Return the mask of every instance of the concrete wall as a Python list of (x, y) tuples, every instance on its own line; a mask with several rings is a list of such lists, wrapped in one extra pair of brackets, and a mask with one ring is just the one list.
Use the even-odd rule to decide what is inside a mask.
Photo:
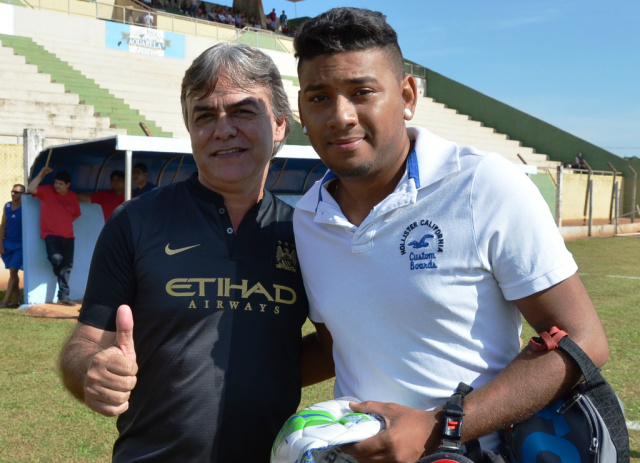
[[(585, 216), (585, 200), (587, 191), (589, 175), (585, 174), (565, 174), (563, 177), (562, 220), (580, 219), (588, 216), (588, 208)], [(594, 218), (609, 218), (611, 209), (611, 201), (613, 189), (613, 176), (609, 175), (592, 175), (591, 179), (593, 182), (593, 196), (592, 205)], [(621, 201), (622, 178), (618, 177), (616, 180), (618, 183), (618, 192)], [(619, 205), (621, 211), (623, 208), (623, 204)]]

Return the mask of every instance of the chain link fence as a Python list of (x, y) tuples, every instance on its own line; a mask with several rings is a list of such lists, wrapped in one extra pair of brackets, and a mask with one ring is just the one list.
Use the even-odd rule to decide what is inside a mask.
[(25, 180), (23, 154), (23, 145), (16, 145), (0, 144), (0, 204), (3, 205), (11, 199), (10, 190), (14, 184), (24, 184)]

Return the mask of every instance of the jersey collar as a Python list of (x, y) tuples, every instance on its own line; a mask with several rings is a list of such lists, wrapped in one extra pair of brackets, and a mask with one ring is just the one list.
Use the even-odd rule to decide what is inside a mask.
[[(408, 127), (407, 132), (410, 140), (414, 142), (414, 146), (408, 156), (405, 174), (402, 181), (413, 180), (416, 190), (425, 188), (450, 175), (460, 171), (459, 146), (452, 142), (437, 136), (422, 127)], [(317, 211), (320, 202), (333, 201), (326, 189), (327, 183), (338, 177), (333, 171), (328, 170), (322, 179), (299, 201), (298, 206), (304, 209)], [(325, 193), (329, 198), (324, 197)]]

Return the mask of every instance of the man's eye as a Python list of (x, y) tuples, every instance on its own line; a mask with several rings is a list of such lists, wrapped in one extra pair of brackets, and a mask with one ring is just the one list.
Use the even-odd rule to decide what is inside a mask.
[(366, 96), (373, 93), (373, 91), (369, 89), (360, 89), (362, 90), (358, 90), (355, 94), (357, 96)]
[(200, 122), (205, 121), (211, 118), (213, 116), (209, 113), (199, 113), (201, 114), (196, 114), (195, 119), (196, 122)]
[(322, 102), (327, 100), (328, 98), (324, 95), (315, 95), (309, 100), (312, 102)]

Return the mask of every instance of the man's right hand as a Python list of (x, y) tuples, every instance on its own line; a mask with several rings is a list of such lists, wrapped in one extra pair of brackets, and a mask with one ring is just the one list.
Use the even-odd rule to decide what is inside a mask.
[(85, 377), (84, 388), (84, 401), (93, 410), (106, 416), (117, 416), (128, 410), (130, 394), (137, 382), (136, 376), (138, 369), (133, 337), (133, 319), (131, 308), (125, 304), (118, 308), (116, 319), (116, 339), (114, 345), (97, 353), (92, 357)]

